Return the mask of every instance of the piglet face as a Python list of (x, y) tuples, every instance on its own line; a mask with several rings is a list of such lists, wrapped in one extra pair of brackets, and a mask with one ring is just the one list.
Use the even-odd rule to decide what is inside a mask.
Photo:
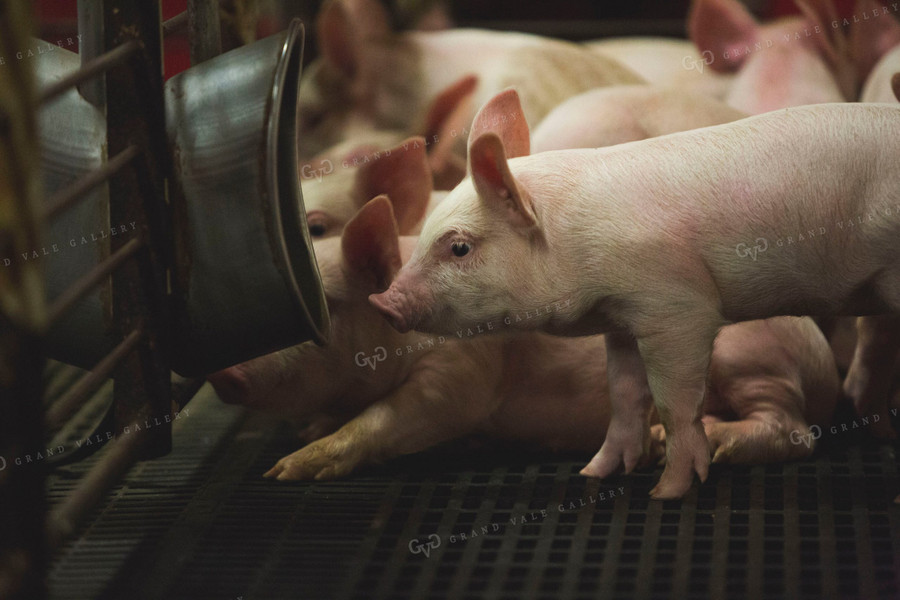
[[(508, 315), (521, 311), (530, 311), (542, 304), (552, 303), (558, 294), (553, 281), (553, 258), (548, 249), (536, 199), (542, 195), (540, 184), (528, 183), (545, 179), (540, 159), (529, 157), (529, 131), (517, 93), (510, 88), (495, 96), (477, 114), (472, 124), (468, 151), (470, 176), (457, 186), (436, 208), (424, 223), (415, 251), (387, 291), (370, 297), (371, 303), (401, 332), (415, 329), (426, 332), (449, 333), (465, 328), (497, 321), (506, 323)], [(541, 318), (526, 321), (530, 328), (540, 327)], [(517, 168), (520, 176), (514, 176), (512, 168)]]
[[(434, 333), (447, 333), (489, 322), (506, 322), (509, 315), (532, 310), (543, 303), (550, 303), (558, 295), (553, 288), (552, 261), (527, 190), (514, 179), (507, 165), (499, 139), (488, 133), (488, 141), (474, 143), (471, 153), (473, 176), (462, 183), (439, 205), (426, 221), (411, 259), (401, 270), (388, 291), (369, 297), (372, 303), (401, 333), (412, 329)], [(541, 325), (539, 318), (521, 324), (534, 328)]]

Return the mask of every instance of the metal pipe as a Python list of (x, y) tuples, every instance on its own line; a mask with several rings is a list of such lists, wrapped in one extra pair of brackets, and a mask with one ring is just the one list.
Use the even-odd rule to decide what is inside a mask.
[(98, 285), (103, 279), (111, 274), (123, 263), (144, 246), (141, 238), (133, 238), (103, 261), (97, 265), (89, 272), (64, 292), (51, 306), (49, 312), (49, 320), (52, 325), (73, 305)]
[(79, 525), (102, 498), (124, 475), (136, 461), (147, 438), (142, 429), (117, 437), (115, 441), (108, 445), (107, 452), (99, 461), (83, 478), (62, 504), (49, 514), (46, 533), (48, 546), (52, 551), (75, 532)]
[(67, 187), (57, 192), (48, 200), (44, 218), (48, 220), (57, 216), (89, 192), (117, 173), (140, 154), (140, 150), (136, 145), (132, 145), (108, 161), (103, 166), (88, 173)]
[(219, 0), (188, 0), (188, 18), (190, 45), (190, 52), (191, 64), (195, 65), (219, 55), (222, 51), (221, 40), (221, 31), (219, 13)]
[(143, 329), (139, 328), (134, 330), (105, 357), (97, 364), (95, 368), (81, 377), (58, 401), (53, 404), (46, 414), (45, 421), (48, 430), (52, 430), (63, 423), (82, 406), (84, 402), (106, 382), (114, 369), (128, 353), (132, 351), (142, 339)]
[(183, 11), (175, 16), (163, 22), (162, 27), (164, 36), (178, 32), (182, 29), (187, 26), (188, 20), (188, 15), (187, 11)]
[(46, 87), (40, 94), (39, 103), (44, 104), (50, 102), (70, 89), (124, 62), (140, 49), (140, 44), (135, 40), (130, 40), (125, 43), (83, 65), (78, 71)]
[[(103, 54), (104, 40), (102, 5), (100, 0), (77, 0), (78, 29), (80, 36), (79, 52), (82, 68), (98, 57)], [(102, 75), (79, 84), (79, 91), (86, 100), (101, 110), (105, 112), (105, 77)]]

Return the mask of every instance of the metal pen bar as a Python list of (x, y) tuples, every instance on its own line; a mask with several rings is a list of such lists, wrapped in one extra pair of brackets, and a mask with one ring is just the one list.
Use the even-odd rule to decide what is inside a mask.
[(45, 422), (48, 429), (52, 430), (72, 416), (84, 403), (91, 396), (107, 381), (114, 369), (128, 353), (132, 351), (142, 339), (143, 329), (139, 328), (134, 330), (94, 367), (95, 368), (81, 377), (48, 411), (45, 418)]
[(115, 441), (108, 444), (107, 452), (89, 472), (82, 478), (77, 486), (68, 496), (62, 505), (49, 514), (47, 526), (47, 543), (51, 552), (76, 531), (79, 525), (102, 498), (124, 475), (137, 460), (148, 438), (142, 431), (135, 431), (128, 434), (117, 437)]
[(44, 104), (51, 101), (72, 88), (79, 85), (96, 76), (118, 65), (127, 60), (140, 49), (140, 44), (135, 40), (130, 40), (106, 53), (101, 55), (85, 64), (82, 68), (45, 88), (40, 94), (39, 103)]
[(219, 14), (219, 0), (188, 0), (188, 21), (190, 33), (190, 52), (191, 64), (195, 65), (219, 55), (222, 51), (221, 36), (221, 28)]
[[(102, 5), (99, 0), (77, 0), (77, 6), (78, 28), (80, 41), (79, 52), (82, 67), (86, 65), (103, 53), (104, 48), (103, 44), (104, 40), (102, 16)], [(105, 78), (101, 75), (82, 83), (79, 87), (79, 91), (85, 99), (103, 112), (105, 112)]]
[(135, 145), (131, 145), (108, 161), (101, 167), (86, 174), (67, 187), (56, 192), (47, 202), (48, 206), (43, 217), (48, 220), (57, 216), (93, 189), (100, 185), (127, 165), (140, 154), (140, 149)]
[[(109, 180), (109, 218), (111, 223), (138, 223), (144, 245), (138, 255), (111, 274), (113, 328), (122, 335), (141, 325), (146, 333), (133, 352), (125, 356), (113, 372), (113, 391), (116, 431), (120, 433), (137, 420), (160, 417), (171, 412), (171, 371), (169, 365), (169, 340), (172, 328), (167, 291), (167, 271), (171, 248), (172, 213), (166, 202), (166, 181), (171, 169), (168, 142), (166, 134), (162, 70), (162, 37), (158, 3), (129, 0), (102, 0), (106, 48), (114, 48), (131, 39), (140, 39), (142, 51), (125, 65), (106, 72), (107, 144), (109, 154), (120, 153), (133, 144), (145, 150), (131, 168), (122, 170)], [(164, 424), (149, 431), (147, 443), (143, 444), (137, 457), (147, 459), (168, 453), (171, 448), (171, 424)], [(124, 248), (127, 238), (117, 236), (109, 240), (112, 253)]]
[(178, 32), (182, 29), (187, 26), (188, 20), (188, 15), (186, 10), (173, 17), (163, 22), (162, 27), (164, 36)]
[(133, 238), (122, 247), (96, 266), (88, 273), (66, 290), (50, 307), (49, 318), (51, 324), (57, 322), (62, 315), (73, 305), (98, 285), (104, 278), (109, 276), (118, 267), (143, 247), (143, 241), (139, 238)]

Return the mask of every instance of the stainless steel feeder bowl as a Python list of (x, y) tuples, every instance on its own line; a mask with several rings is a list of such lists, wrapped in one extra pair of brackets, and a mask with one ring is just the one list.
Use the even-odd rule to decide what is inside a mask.
[[(174, 176), (168, 191), (173, 208), (176, 263), (172, 275), (172, 369), (184, 376), (202, 375), (305, 340), (325, 343), (330, 326), (325, 297), (305, 219), (296, 157), (297, 91), (302, 63), (303, 25), (296, 19), (288, 30), (206, 61), (170, 79), (165, 86), (166, 124), (173, 160)], [(105, 121), (101, 112), (72, 89), (40, 111), (44, 192), (47, 196), (104, 162), (106, 150)], [(137, 235), (128, 223), (109, 223), (107, 185), (101, 186), (50, 224), (48, 244), (46, 263), (49, 298), (53, 299), (107, 255), (112, 228), (120, 235)], [(118, 342), (111, 332), (111, 292), (108, 281), (94, 293), (79, 303), (53, 328), (48, 345), (52, 357), (89, 369)], [(80, 67), (78, 55), (58, 48), (38, 58), (38, 80), (44, 85)]]
[(167, 127), (177, 179), (172, 196), (177, 220), (184, 220), (176, 229), (176, 328), (173, 341), (173, 364), (181, 375), (204, 374), (308, 339), (324, 344), (330, 325), (325, 298), (307, 226), (299, 182), (297, 154), (297, 94), (302, 65), (303, 25), (295, 19), (288, 30), (206, 61), (170, 79), (165, 86)]

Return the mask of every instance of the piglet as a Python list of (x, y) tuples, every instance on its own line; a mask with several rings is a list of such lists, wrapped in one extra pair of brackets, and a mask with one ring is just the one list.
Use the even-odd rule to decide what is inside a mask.
[[(280, 460), (266, 475), (283, 479), (329, 479), (344, 476), (360, 467), (471, 434), (495, 441), (525, 443), (555, 451), (592, 452), (602, 443), (610, 421), (604, 336), (565, 338), (513, 329), (514, 321), (532, 319), (536, 311), (527, 311), (473, 330), (459, 330), (445, 338), (396, 333), (367, 303), (367, 294), (386, 285), (385, 280), (410, 253), (416, 238), (398, 238), (388, 201), (381, 196), (366, 204), (347, 226), (341, 237), (314, 242), (335, 327), (330, 345), (304, 344), (232, 367), (209, 377), (223, 400), (273, 412), (293, 419), (313, 422), (302, 433), (308, 445)], [(837, 393), (837, 377), (826, 343), (809, 319), (779, 318), (726, 327), (716, 341), (703, 420), (716, 462), (757, 463), (805, 457), (815, 448), (809, 425), (828, 426)], [(654, 425), (649, 442), (648, 460), (663, 458), (666, 440), (662, 429)], [(562, 298), (554, 310), (569, 310)], [(597, 358), (585, 364), (584, 355)]]
[(719, 101), (692, 90), (662, 87), (654, 85), (616, 86), (589, 91), (566, 100), (549, 113), (533, 132), (531, 146), (535, 153), (553, 150), (603, 147), (739, 120), (747, 115)]
[(633, 71), (645, 80), (659, 86), (688, 90), (721, 100), (726, 97), (734, 77), (733, 73), (720, 73), (708, 67), (713, 58), (707, 50), (703, 55), (696, 49), (691, 41), (657, 37), (614, 37), (585, 43), (589, 49), (619, 62)]
[(900, 5), (893, 3), (882, 4), (876, 0), (857, 0), (851, 33), (852, 55), (857, 66), (859, 76), (864, 82), (859, 98), (860, 102), (897, 102), (890, 83), (893, 75), (900, 70), (900, 23), (896, 18)]
[(424, 217), (432, 192), (432, 176), (427, 157), (424, 137), (412, 137), (393, 148), (379, 149), (368, 146), (355, 147), (347, 156), (333, 160), (329, 158), (319, 159), (319, 170), (310, 168), (303, 183), (303, 193), (308, 225), (312, 238), (322, 238), (340, 235), (345, 225), (369, 199), (382, 194), (389, 195), (398, 212), (400, 233), (406, 235), (416, 233)]
[[(470, 29), (453, 29), (448, 31), (391, 33), (384, 9), (377, 0), (328, 0), (322, 7), (317, 23), (320, 58), (307, 68), (300, 85), (298, 142), (301, 158), (307, 159), (343, 140), (353, 139), (372, 129), (384, 129), (420, 133), (432, 100), (441, 92), (467, 75), (477, 76), (478, 84), (467, 120), (470, 124), (476, 109), (497, 92), (513, 84), (521, 90), (526, 119), (535, 124), (558, 103), (575, 94), (597, 87), (618, 84), (642, 83), (641, 78), (619, 63), (576, 44), (526, 34)], [(466, 150), (464, 134), (460, 151)]]
[[(520, 326), (562, 335), (583, 335), (611, 331), (634, 336), (640, 359), (626, 346), (618, 359), (630, 365), (641, 359), (667, 436), (667, 465), (653, 495), (658, 498), (680, 498), (690, 486), (695, 471), (703, 481), (708, 473), (709, 453), (701, 412), (713, 340), (725, 324), (783, 315), (824, 314), (876, 315), (900, 312), (900, 141), (884, 131), (900, 130), (900, 109), (884, 105), (827, 104), (780, 111), (731, 123), (598, 150), (569, 150), (529, 155), (529, 133), (524, 119), (511, 119), (470, 141), (469, 162), (472, 176), (455, 188), (427, 219), (414, 252), (388, 290), (369, 299), (399, 331), (417, 330), (439, 333), (550, 303), (557, 297), (571, 298), (575, 308), (565, 313), (547, 313)], [(609, 475), (613, 465), (642, 454), (649, 400), (642, 396), (633, 408), (615, 413), (610, 430), (625, 431), (621, 439), (608, 438), (600, 453), (603, 466), (590, 474)], [(495, 111), (506, 114), (519, 102), (511, 89), (484, 107), (475, 122), (493, 123)], [(885, 397), (869, 401), (878, 414), (887, 414)], [(623, 388), (643, 386), (641, 381), (622, 381)]]
[(693, 0), (688, 17), (688, 30), (690, 38), (712, 71), (735, 74), (724, 102), (751, 115), (787, 107), (828, 102), (855, 100), (860, 80), (851, 53), (846, 31), (832, 26), (837, 16), (831, 0), (798, 1), (805, 15), (799, 17), (789, 17), (761, 25), (739, 0)]

